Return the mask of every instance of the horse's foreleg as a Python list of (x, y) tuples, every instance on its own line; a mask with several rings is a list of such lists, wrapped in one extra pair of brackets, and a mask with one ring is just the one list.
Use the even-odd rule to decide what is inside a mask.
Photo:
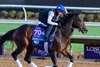
[(74, 61), (73, 57), (70, 53), (66, 52), (67, 54), (67, 56), (70, 60), (69, 65), (68, 63), (67, 67), (72, 67)]
[(70, 62), (74, 62), (73, 56), (68, 52), (67, 51), (66, 49), (65, 51), (67, 55), (65, 56), (68, 57), (70, 60)]
[(31, 67), (37, 67), (36, 64), (31, 61), (31, 56), (33, 52), (34, 48), (34, 47), (30, 45), (27, 47), (27, 51), (24, 59), (27, 63), (28, 61), (28, 65), (29, 63)]
[(65, 50), (61, 52), (64, 56), (68, 57), (70, 60), (69, 65), (68, 63), (67, 67), (72, 67), (74, 61), (73, 57), (69, 52), (68, 54), (67, 50)]
[(55, 51), (51, 49), (50, 51), (49, 49), (49, 52), (51, 57), (52, 63), (53, 61), (53, 66), (50, 67), (58, 67), (57, 64), (57, 59), (56, 52)]

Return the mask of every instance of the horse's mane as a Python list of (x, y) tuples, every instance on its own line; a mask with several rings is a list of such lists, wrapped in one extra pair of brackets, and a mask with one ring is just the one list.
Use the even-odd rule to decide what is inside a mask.
[(72, 14), (64, 14), (61, 18), (60, 16), (60, 20), (58, 22), (61, 26), (65, 27), (69, 25), (70, 23), (72, 26), (72, 23), (74, 19), (76, 14), (74, 13), (70, 13)]
[(73, 29), (74, 28), (78, 26), (78, 23), (75, 21), (79, 19), (76, 19), (79, 17), (77, 16), (81, 13), (75, 12), (71, 13), (65, 14), (64, 15), (61, 19), (61, 21), (60, 21), (63, 26), (67, 26), (66, 25), (68, 26), (69, 24), (72, 25)]

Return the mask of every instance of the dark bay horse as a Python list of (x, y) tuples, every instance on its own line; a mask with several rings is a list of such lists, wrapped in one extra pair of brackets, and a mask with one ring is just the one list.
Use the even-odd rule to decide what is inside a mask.
[[(67, 50), (67, 48), (70, 43), (70, 37), (72, 34), (74, 30), (74, 28), (79, 29), (79, 31), (83, 32), (81, 33), (86, 33), (87, 31), (87, 29), (84, 23), (83, 19), (80, 14), (81, 13), (75, 13), (71, 14), (64, 14), (61, 18), (60, 16), (60, 20), (58, 20), (58, 23), (60, 23), (60, 27), (57, 28), (56, 34), (52, 45), (48, 50), (51, 56), (51, 59), (53, 63), (53, 66), (50, 67), (58, 67), (57, 64), (57, 62), (56, 53), (60, 53), (65, 56), (69, 58), (70, 59), (70, 63), (68, 67), (71, 67), (73, 62), (74, 61), (72, 56), (71, 55)], [(35, 48), (40, 49), (44, 47), (42, 47), (32, 46), (32, 36), (34, 32), (34, 27), (36, 26), (32, 25), (26, 24), (24, 25), (23, 25), (15, 29), (9, 31), (1, 37), (0, 41), (0, 45), (2, 45), (5, 41), (9, 40), (7, 41), (11, 41), (15, 42), (16, 46), (17, 44), (17, 48), (12, 54), (12, 56), (16, 62), (16, 65), (17, 63), (18, 67), (22, 67), (21, 63), (20, 62), (17, 58), (17, 57), (20, 53), (26, 49), (26, 54), (24, 60), (29, 63), (32, 67), (37, 67), (31, 60), (31, 56), (34, 51), (34, 49), (37, 49)]]

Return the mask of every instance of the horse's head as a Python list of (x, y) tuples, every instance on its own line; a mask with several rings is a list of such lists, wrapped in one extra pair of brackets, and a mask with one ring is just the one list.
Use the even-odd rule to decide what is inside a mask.
[(83, 19), (81, 15), (81, 13), (77, 12), (71, 12), (73, 13), (65, 14), (61, 17), (59, 22), (61, 22), (61, 25), (65, 26), (66, 25), (68, 27), (76, 28), (80, 30), (79, 31), (83, 32), (81, 33), (86, 33), (88, 31), (85, 24)]
[(79, 29), (79, 32), (80, 30), (83, 34), (88, 32), (88, 31), (85, 24), (83, 19), (81, 15), (81, 13), (75, 13), (75, 15), (73, 17), (73, 25), (72, 23), (73, 28), (75, 28)]

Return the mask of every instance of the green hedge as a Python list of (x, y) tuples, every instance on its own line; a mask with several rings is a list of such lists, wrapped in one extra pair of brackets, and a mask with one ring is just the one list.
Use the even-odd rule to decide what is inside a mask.
[[(7, 10), (0, 10), (0, 19), (24, 19), (24, 12), (21, 10), (13, 10), (15, 9), (9, 11)], [(100, 14), (92, 14), (88, 13), (90, 14), (82, 13), (82, 17), (84, 18), (84, 21), (91, 22), (91, 21), (94, 22), (100, 22)], [(42, 11), (38, 9), (39, 10), (33, 9), (35, 10), (27, 10), (27, 13), (28, 19), (34, 20), (38, 18), (39, 11)]]

